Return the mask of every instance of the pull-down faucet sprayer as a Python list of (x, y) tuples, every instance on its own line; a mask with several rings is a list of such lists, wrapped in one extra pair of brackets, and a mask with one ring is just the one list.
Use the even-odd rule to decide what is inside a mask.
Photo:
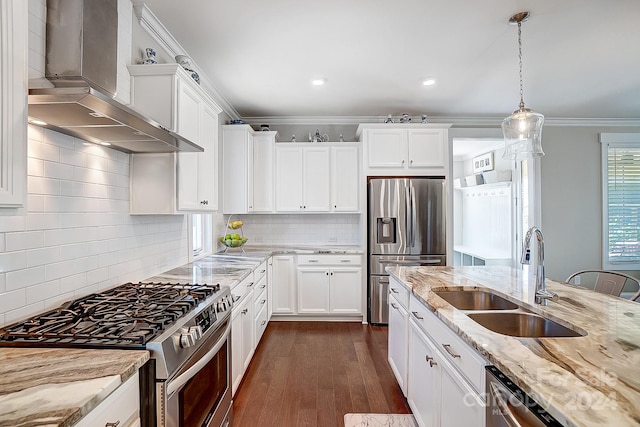
[(537, 243), (536, 274), (535, 299), (536, 304), (546, 305), (548, 300), (556, 297), (557, 295), (547, 290), (545, 278), (544, 259), (544, 243), (542, 231), (536, 226), (532, 226), (526, 234), (523, 244), (521, 260), (521, 264), (529, 266), (531, 254), (530, 243), (531, 237), (535, 234)]

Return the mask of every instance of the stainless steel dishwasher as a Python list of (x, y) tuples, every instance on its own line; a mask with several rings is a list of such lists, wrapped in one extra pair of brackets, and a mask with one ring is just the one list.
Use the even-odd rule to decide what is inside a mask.
[(562, 425), (519, 387), (494, 366), (486, 366), (487, 407), (487, 418), (486, 427), (562, 427)]

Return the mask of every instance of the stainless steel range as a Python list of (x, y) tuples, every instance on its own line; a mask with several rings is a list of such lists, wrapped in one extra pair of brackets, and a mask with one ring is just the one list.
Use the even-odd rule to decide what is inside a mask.
[(109, 290), (64, 303), (59, 307), (21, 322), (0, 329), (0, 346), (148, 349), (152, 359), (140, 370), (142, 425), (146, 427), (210, 426), (215, 427), (231, 425), (231, 374), (230, 315), (233, 302), (228, 288), (217, 285), (207, 285), (172, 283), (128, 283)]

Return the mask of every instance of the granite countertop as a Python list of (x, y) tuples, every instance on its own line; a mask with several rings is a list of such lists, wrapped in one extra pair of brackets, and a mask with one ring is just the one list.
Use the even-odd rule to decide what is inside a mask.
[[(535, 280), (527, 272), (505, 267), (484, 267), (398, 267), (388, 268), (389, 273), (408, 286), (417, 297), (446, 324), (534, 399), (565, 426), (640, 426), (640, 342), (640, 304), (547, 279), (547, 288), (560, 298), (543, 306), (533, 303)], [(525, 309), (548, 317), (575, 330), (587, 332), (587, 336), (566, 338), (515, 338), (492, 332), (476, 323), (463, 312), (454, 308), (431, 291), (435, 289), (457, 288), (473, 289), (487, 287), (494, 289), (496, 293), (522, 305)]]
[(92, 410), (120, 385), (137, 372), (140, 367), (149, 359), (149, 353), (144, 350), (109, 350), (22, 348), (0, 348), (0, 426), (57, 426), (64, 427), (73, 425)]

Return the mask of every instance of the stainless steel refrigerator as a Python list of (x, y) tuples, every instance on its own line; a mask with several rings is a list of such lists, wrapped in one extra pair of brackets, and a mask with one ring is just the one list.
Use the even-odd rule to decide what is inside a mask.
[(371, 324), (388, 324), (388, 291), (389, 277), (384, 267), (394, 265), (406, 266), (435, 265), (446, 265), (446, 235), (445, 222), (446, 214), (445, 180), (441, 178), (371, 178), (368, 183), (368, 317)]

